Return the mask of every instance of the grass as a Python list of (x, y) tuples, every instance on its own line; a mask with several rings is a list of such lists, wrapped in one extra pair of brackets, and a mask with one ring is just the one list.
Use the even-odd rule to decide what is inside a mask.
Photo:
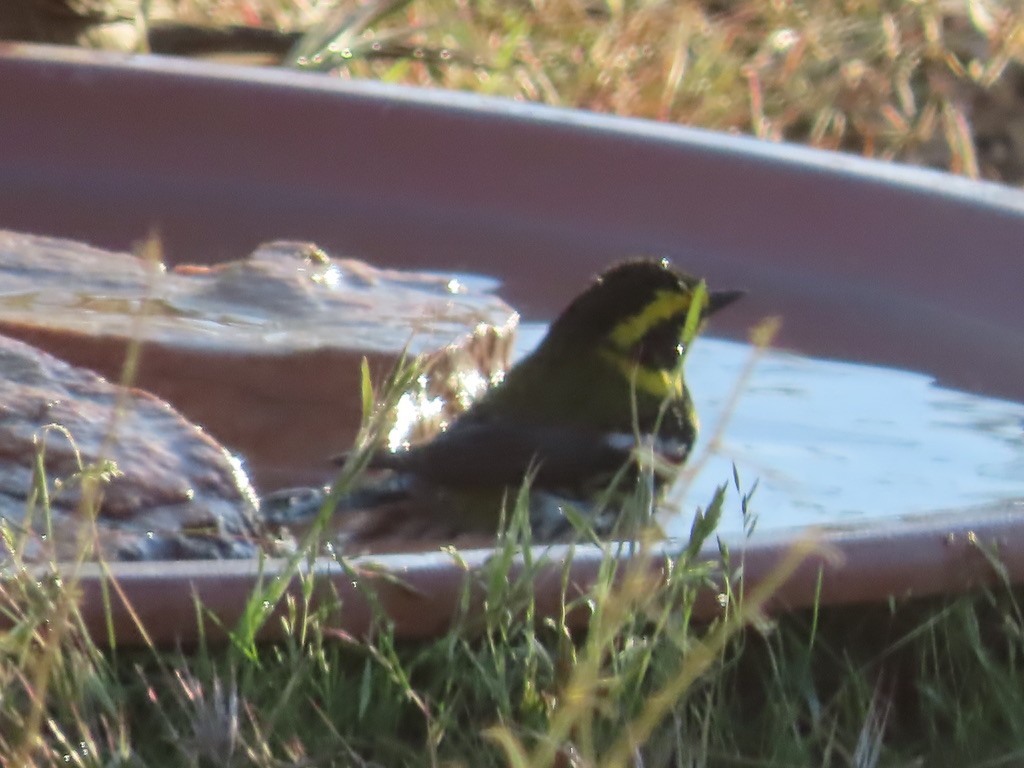
[[(689, 628), (696, 590), (708, 582), (710, 570), (696, 555), (715, 525), (694, 525), (694, 540), (682, 554), (664, 562), (665, 579), (654, 575), (655, 554), (645, 543), (620, 565), (611, 542), (595, 588), (574, 598), (563, 564), (562, 608), (554, 619), (539, 620), (532, 583), (540, 568), (551, 567), (545, 554), (531, 550), (528, 496), (522, 493), (489, 561), (466, 582), (461, 610), (448, 636), (418, 645), (400, 644), (370, 584), (363, 589), (377, 616), (369, 638), (354, 638), (322, 620), (345, 605), (310, 605), (311, 580), (296, 599), (282, 588), (305, 558), (320, 550), (317, 525), (283, 576), (255, 591), (226, 648), (211, 648), (204, 642), (188, 653), (166, 654), (147, 641), (144, 650), (119, 649), (112, 635), (110, 652), (101, 651), (85, 629), (77, 597), (76, 570), (30, 569), (22, 565), (16, 539), (8, 539), (11, 560), (0, 601), (10, 627), (0, 647), (0, 673), (6, 695), (0, 700), (0, 752), (6, 764), (173, 765), (436, 764), (458, 759), (466, 765), (501, 764), (550, 765), (570, 752), (592, 764), (621, 765), (646, 745), (681, 695), (716, 662), (732, 635), (759, 613), (777, 584), (766, 583), (699, 638)], [(412, 365), (400, 368), (374, 397), (365, 365), (363, 374), (364, 428), (336, 484), (335, 494), (342, 494), (389, 426), (388, 413), (420, 370)], [(286, 601), (286, 642), (262, 648), (253, 641), (267, 616), (264, 605)], [(569, 618), (582, 610), (590, 615), (586, 634), (574, 633)], [(717, 519), (723, 498), (720, 493), (700, 521)], [(471, 608), (473, 590), (482, 590), (482, 621)], [(97, 493), (89, 495), (80, 512), (93, 519)], [(777, 575), (779, 581), (800, 561), (797, 555)], [(333, 509), (328, 502), (317, 521), (322, 524)]]
[[(17, 4), (45, 9), (23, 27), (51, 40), (75, 39), (90, 46), (145, 49), (143, 30), (162, 30), (173, 51), (188, 50), (190, 35), (197, 53), (210, 43), (208, 27), (261, 26), (304, 36), (285, 63), (342, 77), (365, 77), (422, 86), (450, 88), (698, 126), (941, 168), (957, 173), (1015, 184), (1024, 184), (1024, 18), (1017, 0), (473, 0), (21, 0)], [(262, 50), (277, 61), (295, 40), (285, 35)], [(95, 23), (83, 26), (57, 7), (91, 13)], [(175, 27), (181, 21), (208, 28), (204, 34)], [(240, 37), (223, 48), (245, 44)], [(15, 7), (14, 19), (28, 12)]]
[(570, 766), (1017, 765), (1023, 754), (1020, 664), (1024, 626), (1014, 594), (1008, 590), (920, 603), (800, 612), (769, 620), (761, 616), (758, 596), (736, 599), (723, 619), (701, 626), (690, 618), (694, 590), (706, 578), (702, 564), (676, 560), (665, 583), (656, 588), (637, 572), (617, 584), (603, 579), (591, 595), (565, 605), (591, 613), (589, 632), (572, 632), (563, 617), (534, 622), (532, 594), (525, 580), (507, 580), (504, 555), (518, 544), (509, 537), (479, 579), (488, 585), (483, 623), (461, 620), (444, 638), (416, 643), (398, 641), (382, 615), (369, 639), (349, 637), (294, 604), (291, 639), (247, 653), (235, 646), (171, 652), (149, 648), (100, 650), (82, 633), (71, 598), (56, 583), (9, 579), (2, 600), (6, 611), (18, 610), (16, 626), (3, 637), (0, 665), (0, 752), (7, 765), (150, 766), (491, 765)]
[(205, 24), (253, 23), (308, 31), (299, 66), (333, 71), (336, 75), (459, 89), (616, 114), (644, 117), (932, 166), (1013, 183), (1024, 182), (1024, 102), (1015, 83), (1024, 76), (1024, 17), (1016, 0), (793, 0), (778, 2), (747, 0), (371, 0), (361, 3), (285, 2), (281, 0), (178, 0), (175, 17)]
[[(363, 592), (376, 610), (371, 632), (353, 637), (328, 618), (347, 609), (336, 601), (310, 604), (313, 584), (307, 577), (298, 593), (287, 594), (274, 581), (257, 590), (227, 645), (198, 644), (186, 649), (100, 647), (84, 628), (72, 571), (10, 567), (0, 591), (0, 609), (11, 627), (0, 636), (0, 764), (15, 766), (565, 766), (1014, 765), (1024, 756), (1024, 614), (1008, 585), (964, 597), (847, 608), (820, 607), (775, 617), (765, 614), (767, 600), (814, 546), (801, 543), (765, 584), (746, 588), (739, 567), (723, 585), (700, 553), (711, 542), (725, 496), (719, 492), (695, 519), (690, 543), (668, 558), (641, 536), (629, 559), (618, 560), (619, 544), (605, 543), (606, 557), (594, 586), (577, 595), (563, 566), (532, 545), (525, 494), (518, 501), (491, 558), (467, 580), (460, 611), (448, 634), (428, 641), (402, 641), (368, 584)], [(387, 429), (386, 411), (416, 371), (396, 372), (375, 395), (364, 374), (365, 430), (340, 477), (342, 486), (354, 476), (376, 438)], [(555, 567), (562, 575), (560, 609), (549, 615), (539, 613), (532, 581), (540, 569)], [(268, 615), (263, 603), (284, 602), (285, 640), (264, 646), (253, 641)], [(695, 620), (696, 596), (709, 588), (719, 591), (722, 613), (711, 622)], [(197, 604), (196, 621), (210, 622)], [(304, 552), (319, 550), (313, 535)], [(307, 553), (290, 563), (294, 574)]]

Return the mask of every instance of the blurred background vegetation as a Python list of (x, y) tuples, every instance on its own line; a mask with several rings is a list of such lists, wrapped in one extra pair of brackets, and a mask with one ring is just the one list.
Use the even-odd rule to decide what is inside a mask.
[(5, 0), (0, 5), (0, 38), (228, 59), (253, 63), (321, 70), (335, 75), (465, 90), (557, 105), (680, 123), (924, 165), (1016, 185), (1024, 184), (1024, 11), (1019, 0)]

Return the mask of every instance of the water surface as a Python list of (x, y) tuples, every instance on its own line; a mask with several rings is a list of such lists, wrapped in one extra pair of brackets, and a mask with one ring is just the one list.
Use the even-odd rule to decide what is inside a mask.
[[(734, 463), (745, 491), (758, 481), (750, 506), (759, 532), (802, 526), (849, 526), (875, 519), (923, 515), (1024, 498), (1024, 404), (983, 397), (940, 387), (927, 375), (895, 369), (816, 359), (778, 351), (766, 351), (758, 360), (721, 432), (719, 428), (728, 403), (755, 351), (749, 345), (703, 337), (694, 344), (686, 362), (686, 375), (703, 427), (689, 465), (700, 469), (669, 494), (680, 514), (665, 522), (670, 535), (687, 536), (694, 507), (706, 505), (718, 484), (730, 483), (720, 532), (730, 534), (745, 530), (738, 492), (731, 486)], [(544, 325), (527, 324), (521, 328), (520, 350), (532, 348), (543, 335)], [(713, 453), (708, 452), (713, 434), (721, 436)]]

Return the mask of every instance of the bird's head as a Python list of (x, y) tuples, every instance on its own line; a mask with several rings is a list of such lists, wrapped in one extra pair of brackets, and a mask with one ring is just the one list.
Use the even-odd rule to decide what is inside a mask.
[[(542, 346), (553, 354), (585, 353), (590, 350), (634, 382), (638, 391), (661, 399), (681, 396), (683, 388), (681, 364), (685, 351), (684, 331), (692, 309), (698, 322), (744, 295), (742, 291), (707, 292), (699, 279), (673, 269), (666, 260), (645, 259), (624, 262), (603, 273), (563, 311), (551, 326)], [(696, 300), (702, 306), (693, 307)]]

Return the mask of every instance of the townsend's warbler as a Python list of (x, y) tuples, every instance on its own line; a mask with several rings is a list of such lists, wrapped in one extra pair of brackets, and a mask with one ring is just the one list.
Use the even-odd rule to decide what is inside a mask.
[[(369, 468), (389, 471), (377, 499), (409, 502), (401, 525), (372, 525), (361, 533), (370, 538), (391, 527), (404, 536), (452, 536), (468, 532), (495, 534), (504, 497), (512, 499), (527, 478), (535, 498), (570, 502), (586, 511), (613, 477), (629, 480), (639, 477), (637, 451), (644, 449), (672, 467), (684, 462), (696, 438), (697, 418), (682, 373), (687, 320), (694, 324), (738, 298), (743, 292), (707, 292), (698, 279), (673, 270), (666, 261), (639, 260), (623, 263), (602, 274), (560, 314), (536, 349), (517, 364), (445, 431), (423, 444), (402, 451), (374, 453)], [(550, 502), (533, 519), (535, 533), (546, 539), (565, 528), (550, 521)], [(662, 484), (662, 474), (652, 474), (655, 494)], [(360, 492), (361, 506), (368, 496)]]

